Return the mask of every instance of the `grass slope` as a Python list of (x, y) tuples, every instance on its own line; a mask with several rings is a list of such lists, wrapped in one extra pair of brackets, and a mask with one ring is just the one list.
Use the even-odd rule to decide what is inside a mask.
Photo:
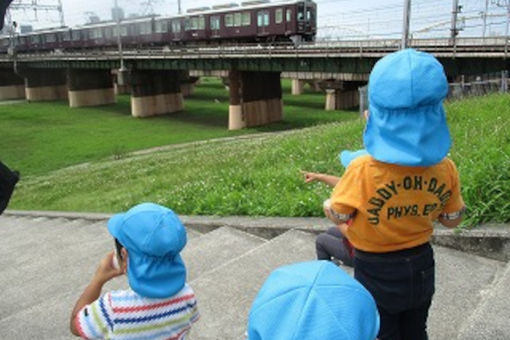
[(327, 112), (323, 110), (324, 102), (324, 94), (309, 92), (299, 97), (290, 97), (290, 81), (283, 81), (285, 108), (284, 121), (264, 127), (232, 131), (228, 131), (228, 94), (220, 80), (212, 78), (204, 78), (203, 83), (190, 98), (186, 98), (184, 111), (163, 116), (141, 119), (135, 119), (130, 116), (130, 96), (120, 96), (117, 104), (97, 107), (70, 109), (65, 101), (38, 103), (21, 103), (0, 105), (0, 140), (2, 147), (0, 159), (11, 167), (20, 170), (24, 176), (42, 174), (71, 165), (112, 157), (117, 158), (128, 152), (158, 146), (265, 131), (276, 131), (314, 125), (334, 121), (356, 119), (356, 112)]
[[(342, 170), (336, 156), (341, 149), (360, 149), (363, 124), (359, 119), (353, 121), (327, 124), (279, 135), (231, 142), (216, 142), (168, 151), (116, 160), (109, 160), (85, 166), (62, 170), (43, 176), (35, 176), (25, 179), (16, 191), (11, 208), (112, 212), (126, 209), (141, 201), (154, 201), (171, 207), (181, 214), (254, 215), (277, 216), (321, 216), (321, 202), (331, 191), (322, 184), (304, 184), (299, 169), (340, 174)], [(493, 95), (447, 104), (447, 110), (454, 143), (450, 154), (461, 173), (462, 190), (468, 209), (466, 224), (472, 225), (484, 222), (510, 222), (510, 137), (508, 133), (510, 118), (510, 95)]]

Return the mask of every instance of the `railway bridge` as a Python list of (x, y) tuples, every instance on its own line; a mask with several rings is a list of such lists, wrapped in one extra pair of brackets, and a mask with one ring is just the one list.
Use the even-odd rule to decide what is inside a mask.
[[(358, 87), (366, 83), (370, 72), (377, 60), (387, 54), (400, 49), (400, 40), (345, 41), (301, 44), (297, 46), (286, 44), (270, 44), (203, 46), (185, 46), (117, 51), (105, 50), (59, 51), (6, 55), (0, 56), (0, 99), (15, 98), (25, 98), (32, 101), (68, 98), (70, 107), (101, 105), (115, 102), (115, 79), (120, 90), (124, 77), (129, 79), (132, 115), (138, 117), (169, 113), (181, 110), (183, 106), (183, 91), (190, 87), (197, 76), (220, 76), (227, 79), (230, 94), (229, 129), (236, 129), (261, 125), (283, 119), (283, 107), (280, 82), (281, 77), (293, 79), (293, 93), (299, 93), (304, 80), (323, 80), (326, 92), (326, 107), (330, 109), (358, 106)], [(461, 75), (476, 75), (510, 70), (509, 37), (494, 38), (472, 38), (412, 40), (409, 46), (435, 55), (443, 65), (451, 82)], [(112, 77), (112, 70), (118, 70), (122, 63), (127, 71), (115, 72), (118, 76)]]

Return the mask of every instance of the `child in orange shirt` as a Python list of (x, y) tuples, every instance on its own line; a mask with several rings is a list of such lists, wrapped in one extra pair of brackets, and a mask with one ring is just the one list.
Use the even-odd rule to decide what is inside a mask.
[(433, 251), (429, 243), (435, 219), (447, 227), (455, 227), (461, 222), (464, 205), (460, 192), (460, 181), (455, 165), (447, 156), (451, 143), (450, 136), (442, 103), (448, 92), (448, 85), (442, 65), (430, 54), (407, 49), (386, 56), (377, 62), (371, 73), (369, 81), (369, 116), (363, 138), (365, 147), (369, 154), (354, 159), (334, 188), (331, 198), (331, 208), (324, 212), (337, 225), (351, 219), (353, 224), (346, 229), (346, 236), (354, 247), (354, 276), (374, 296), (381, 317), (380, 340), (393, 339), (427, 340), (426, 322), (435, 288), (435, 269)]

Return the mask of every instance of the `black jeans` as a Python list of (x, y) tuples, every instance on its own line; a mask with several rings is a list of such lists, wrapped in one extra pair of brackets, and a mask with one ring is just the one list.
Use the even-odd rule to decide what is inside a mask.
[(428, 340), (426, 328), (428, 312), (435, 289), (435, 265), (432, 247), (428, 243), (411, 249), (388, 253), (371, 253), (355, 250), (354, 266), (355, 278), (367, 288), (373, 296), (377, 304), (381, 320), (381, 325), (378, 337), (379, 340)]

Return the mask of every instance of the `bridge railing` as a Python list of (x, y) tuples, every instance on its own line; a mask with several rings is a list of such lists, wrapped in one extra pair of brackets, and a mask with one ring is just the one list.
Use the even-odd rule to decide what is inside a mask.
[[(378, 40), (358, 40), (330, 41), (303, 43), (296, 45), (289, 43), (277, 43), (225, 44), (212, 46), (204, 45), (164, 46), (139, 49), (131, 47), (124, 48), (123, 54), (127, 58), (191, 58), (214, 57), (224, 58), (263, 57), (338, 56), (361, 56), (365, 55), (380, 56), (400, 49), (400, 40), (392, 39), (380, 39)], [(453, 46), (451, 39), (414, 39), (409, 41), (409, 46), (415, 48), (433, 53), (438, 53), (455, 55), (461, 53), (467, 54), (476, 52), (481, 53), (500, 53), (506, 51), (509, 41), (508, 37), (491, 37), (489, 38), (458, 38)], [(74, 60), (87, 59), (118, 59), (118, 52), (114, 46), (107, 49), (91, 49), (72, 51), (66, 51), (58, 50), (39, 52), (17, 53), (16, 58), (20, 60), (54, 59), (61, 60), (70, 59)], [(7, 55), (2, 55), (1, 60), (9, 59)]]

